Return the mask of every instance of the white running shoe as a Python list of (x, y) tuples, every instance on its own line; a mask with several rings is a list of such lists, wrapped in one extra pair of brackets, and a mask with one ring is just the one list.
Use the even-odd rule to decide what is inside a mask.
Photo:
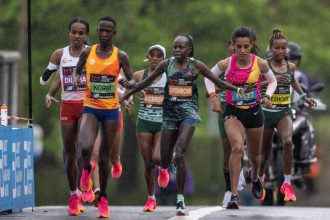
[(239, 178), (237, 190), (240, 191), (244, 190), (244, 189), (246, 185), (245, 177), (244, 176), (243, 170), (242, 168), (240, 174)]
[(223, 208), (227, 208), (227, 206), (228, 202), (231, 200), (231, 195), (232, 195), (231, 191), (226, 191), (224, 195), (223, 201), (222, 202), (222, 206)]

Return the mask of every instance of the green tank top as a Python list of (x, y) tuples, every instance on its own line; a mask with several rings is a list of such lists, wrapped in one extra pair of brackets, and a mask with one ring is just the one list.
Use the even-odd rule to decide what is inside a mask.
[[(138, 113), (138, 117), (144, 120), (155, 122), (162, 122), (163, 118), (163, 106), (164, 92), (164, 88), (166, 84), (166, 75), (167, 74), (163, 73), (161, 79), (158, 81), (153, 83), (144, 89), (146, 95), (142, 98), (140, 98), (140, 101)], [(148, 69), (145, 69), (143, 75), (142, 80), (148, 77)]]
[(166, 73), (167, 77), (167, 82), (165, 88), (165, 94), (164, 98), (163, 107), (164, 120), (177, 121), (183, 120), (187, 118), (191, 118), (196, 119), (199, 123), (200, 119), (199, 115), (198, 92), (197, 83), (198, 73), (195, 72), (194, 68), (195, 64), (195, 60), (193, 58), (189, 58), (189, 61), (187, 67), (183, 69), (176, 69), (173, 64), (174, 62), (174, 56), (168, 60), (168, 65)]
[(291, 98), (290, 88), (292, 80), (292, 76), (290, 67), (288, 61), (287, 64), (287, 69), (286, 73), (279, 73), (275, 71), (270, 63), (270, 60), (268, 60), (268, 64), (270, 68), (273, 72), (275, 76), (275, 77), (279, 75), (284, 75), (288, 78), (287, 82), (283, 83), (278, 83), (275, 91), (271, 98), (272, 106), (271, 110), (263, 106), (263, 110), (266, 111), (274, 111), (276, 112), (284, 110), (290, 108)]

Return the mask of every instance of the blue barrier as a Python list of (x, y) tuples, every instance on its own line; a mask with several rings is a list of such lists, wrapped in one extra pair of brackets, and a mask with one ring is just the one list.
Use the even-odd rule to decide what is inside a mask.
[(2, 126), (0, 129), (0, 211), (11, 211), (15, 212), (21, 210), (22, 208), (35, 206), (34, 179), (33, 140), (33, 130), (30, 128), (15, 129), (10, 126)]

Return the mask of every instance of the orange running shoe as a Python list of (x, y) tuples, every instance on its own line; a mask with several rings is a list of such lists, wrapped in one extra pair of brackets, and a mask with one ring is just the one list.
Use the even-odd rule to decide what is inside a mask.
[(80, 210), (79, 206), (80, 200), (79, 196), (75, 194), (74, 194), (70, 196), (69, 203), (68, 214), (71, 215), (77, 216), (80, 215)]
[(159, 175), (157, 179), (158, 183), (158, 185), (162, 188), (166, 188), (169, 182), (169, 175), (167, 169), (161, 169)]
[(88, 173), (88, 170), (84, 169), (82, 171), (82, 175), (80, 181), (80, 187), (82, 191), (89, 191), (92, 187), (93, 183), (91, 177), (92, 174), (95, 168), (95, 164), (93, 160), (90, 161), (91, 169), (90, 173)]
[(101, 218), (109, 218), (110, 216), (109, 210), (108, 207), (108, 200), (103, 196), (101, 196), (101, 198), (98, 204), (98, 216), (96, 217)]
[(156, 208), (156, 200), (149, 198), (148, 199), (144, 207), (143, 206), (143, 211), (146, 212), (153, 212)]
[(296, 197), (294, 192), (292, 188), (292, 185), (288, 183), (283, 183), (280, 189), (280, 191), (284, 196), (284, 201), (296, 201)]
[(82, 201), (86, 203), (91, 203), (93, 202), (95, 198), (94, 193), (92, 187), (91, 189), (87, 191), (82, 193)]
[(120, 160), (119, 160), (114, 164), (112, 165), (111, 172), (112, 178), (117, 179), (119, 179), (122, 173), (122, 165)]

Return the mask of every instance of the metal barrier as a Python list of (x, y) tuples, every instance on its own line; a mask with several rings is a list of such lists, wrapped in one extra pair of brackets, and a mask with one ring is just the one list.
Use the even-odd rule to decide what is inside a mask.
[(2, 126), (0, 129), (0, 212), (7, 211), (17, 212), (23, 208), (35, 206), (34, 173), (33, 134), (32, 128), (14, 128), (10, 126)]

